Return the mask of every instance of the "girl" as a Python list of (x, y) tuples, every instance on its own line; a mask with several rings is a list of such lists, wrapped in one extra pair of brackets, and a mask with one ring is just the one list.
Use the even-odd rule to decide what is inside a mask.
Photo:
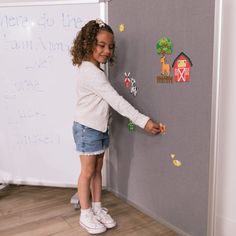
[[(160, 133), (160, 124), (155, 123), (148, 117), (142, 114), (132, 106), (121, 96), (114, 89), (109, 82), (104, 72), (99, 66), (108, 62), (112, 63), (114, 59), (115, 44), (114, 41), (114, 35), (111, 27), (100, 20), (92, 20), (87, 23), (76, 36), (71, 49), (72, 59), (73, 65), (78, 67), (77, 85), (76, 89), (77, 93), (77, 100), (74, 124), (73, 125), (73, 132), (76, 148), (80, 155), (81, 167), (81, 171), (78, 182), (78, 192), (81, 206), (80, 225), (92, 234), (96, 234), (105, 232), (107, 228), (112, 228), (116, 226), (114, 219), (108, 214), (108, 210), (102, 207), (101, 202), (101, 197), (102, 177), (101, 172), (103, 164), (104, 153), (109, 144), (108, 128), (109, 106), (110, 106), (124, 116), (128, 118), (134, 123), (152, 134), (156, 134)], [(92, 205), (90, 205), (90, 193), (92, 198)]]

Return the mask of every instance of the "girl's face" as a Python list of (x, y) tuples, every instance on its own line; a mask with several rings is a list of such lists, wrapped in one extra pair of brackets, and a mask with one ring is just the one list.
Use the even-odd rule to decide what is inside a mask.
[(94, 49), (92, 54), (89, 60), (97, 66), (101, 65), (100, 64), (100, 63), (105, 64), (108, 60), (113, 54), (114, 44), (114, 38), (112, 33), (106, 31), (103, 31), (99, 32), (96, 39), (98, 40), (94, 46)]

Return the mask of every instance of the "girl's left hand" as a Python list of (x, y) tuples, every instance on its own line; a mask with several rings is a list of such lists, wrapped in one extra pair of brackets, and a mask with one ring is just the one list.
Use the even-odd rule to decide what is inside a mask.
[(148, 133), (156, 135), (157, 134), (162, 133), (162, 128), (163, 124), (159, 123), (157, 123), (153, 121), (150, 119), (146, 124), (144, 128)]

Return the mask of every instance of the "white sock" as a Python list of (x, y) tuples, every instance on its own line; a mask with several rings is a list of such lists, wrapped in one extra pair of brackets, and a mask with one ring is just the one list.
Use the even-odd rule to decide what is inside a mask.
[(101, 203), (102, 202), (92, 202), (92, 208), (94, 212), (96, 212), (100, 209), (102, 208)]
[(91, 208), (86, 208), (88, 209), (81, 209), (81, 216), (85, 216), (89, 214), (91, 212)]

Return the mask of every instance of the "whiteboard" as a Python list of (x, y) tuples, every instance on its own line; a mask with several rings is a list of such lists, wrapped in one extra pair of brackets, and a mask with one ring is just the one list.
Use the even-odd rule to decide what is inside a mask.
[(1, 59), (0, 84), (0, 183), (12, 183), (54, 186), (76, 186), (80, 167), (79, 158), (76, 152), (72, 135), (72, 125), (76, 100), (75, 93), (75, 84), (76, 68), (72, 65), (69, 51), (76, 34), (87, 21), (98, 18), (105, 19), (105, 9), (99, 1), (83, 1), (79, 3), (74, 1), (69, 4), (60, 2), (53, 2), (45, 4), (39, 3), (1, 5), (0, 10), (0, 51)]

